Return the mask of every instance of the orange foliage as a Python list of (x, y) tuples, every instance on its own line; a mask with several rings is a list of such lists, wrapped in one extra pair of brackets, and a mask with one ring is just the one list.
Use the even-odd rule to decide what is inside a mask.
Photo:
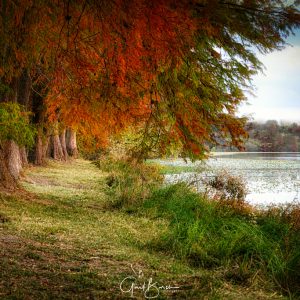
[(156, 79), (158, 69), (180, 64), (180, 57), (194, 45), (192, 37), (196, 27), (188, 11), (182, 3), (175, 8), (171, 8), (175, 1), (168, 0), (162, 1), (143, 1), (139, 0), (127, 1), (118, 0), (105, 9), (97, 6), (99, 10), (82, 12), (82, 6), (73, 6), (69, 13), (74, 19), (63, 32), (65, 36), (60, 38), (67, 41), (66, 45), (61, 47), (57, 56), (56, 66), (50, 91), (46, 100), (49, 120), (61, 119), (68, 126), (80, 128), (87, 134), (87, 125), (91, 133), (106, 141), (109, 135), (118, 131), (130, 124), (142, 122), (148, 118), (151, 112), (151, 85)]
[[(1, 2), (0, 50), (2, 57), (0, 64), (1, 81), (10, 83), (25, 69), (29, 69), (36, 84), (42, 86), (49, 122), (58, 120), (87, 134), (96, 136), (104, 145), (112, 134), (116, 133), (130, 125), (146, 124), (145, 133), (157, 126), (160, 137), (164, 136), (162, 144), (167, 145), (177, 141), (196, 154), (203, 154), (210, 143), (217, 143), (219, 138), (231, 137), (233, 145), (240, 148), (244, 137), (243, 120), (234, 117), (235, 107), (243, 100), (242, 88), (247, 88), (247, 82), (255, 70), (259, 69), (260, 63), (244, 45), (253, 43), (263, 50), (276, 49), (293, 27), (300, 26), (299, 15), (294, 9), (274, 4), (270, 1), (232, 1), (227, 3), (215, 0), (206, 1), (192, 0), (103, 0), (53, 1), (9, 0)], [(221, 52), (227, 53), (223, 58)]]

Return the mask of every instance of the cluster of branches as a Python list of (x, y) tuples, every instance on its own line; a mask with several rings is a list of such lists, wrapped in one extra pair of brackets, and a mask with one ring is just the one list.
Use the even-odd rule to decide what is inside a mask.
[[(122, 0), (67, 0), (49, 1), (5, 0), (0, 5), (0, 101), (20, 103), (23, 110), (31, 113), (30, 122), (35, 125), (37, 134), (33, 159), (37, 163), (42, 163), (46, 152), (57, 158), (67, 157), (58, 153), (64, 150), (67, 128), (71, 132), (77, 131), (96, 142), (100, 146), (104, 147), (112, 136), (130, 127), (135, 129), (139, 140), (132, 152), (137, 159), (145, 157), (154, 146), (162, 153), (166, 153), (170, 147), (180, 147), (183, 156), (203, 158), (211, 145), (224, 140), (241, 149), (246, 133), (244, 129), (245, 120), (235, 116), (235, 107), (245, 99), (244, 90), (251, 88), (251, 76), (261, 69), (261, 64), (253, 52), (253, 46), (263, 53), (282, 48), (287, 35), (300, 25), (300, 19), (296, 4), (286, 5), (285, 1), (211, 0), (134, 0), (130, 1)], [(1, 140), (0, 155), (4, 159), (10, 151), (6, 140)], [(3, 175), (5, 165), (9, 168), (13, 163), (5, 162), (0, 169)]]

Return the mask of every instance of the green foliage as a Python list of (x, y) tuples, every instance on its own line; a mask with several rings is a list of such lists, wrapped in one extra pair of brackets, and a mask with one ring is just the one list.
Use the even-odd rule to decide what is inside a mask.
[(8, 140), (13, 140), (20, 145), (32, 146), (34, 144), (34, 140), (36, 132), (34, 126), (29, 123), (29, 113), (23, 112), (21, 106), (15, 103), (0, 103), (0, 144)]
[(8, 85), (1, 82), (0, 83), (0, 95), (6, 95), (10, 93), (11, 91), (11, 89)]
[(159, 250), (166, 251), (170, 254), (187, 261), (194, 266), (201, 266), (207, 268), (219, 268), (225, 271), (224, 276), (229, 280), (241, 284), (250, 284), (258, 274), (278, 284), (284, 291), (288, 290), (296, 295), (300, 293), (298, 284), (300, 273), (299, 263), (300, 251), (300, 233), (285, 220), (282, 214), (275, 214), (271, 212), (258, 214), (249, 213), (246, 216), (237, 212), (235, 208), (228, 205), (221, 205), (216, 201), (207, 200), (202, 196), (193, 192), (184, 184), (177, 184), (156, 190), (148, 200), (144, 202), (145, 211), (152, 216), (169, 220), (169, 229), (161, 236), (150, 244)]
[(124, 208), (128, 211), (136, 210), (141, 204), (151, 193), (154, 188), (157, 188), (162, 181), (162, 178), (157, 167), (149, 165), (135, 163), (110, 157), (106, 157), (97, 161), (96, 164), (102, 171), (109, 172), (109, 174), (106, 179), (107, 188), (106, 191), (110, 199), (109, 206), (112, 208)]

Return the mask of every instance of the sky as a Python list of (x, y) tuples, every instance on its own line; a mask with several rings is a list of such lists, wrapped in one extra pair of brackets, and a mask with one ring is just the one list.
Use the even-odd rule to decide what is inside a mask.
[(259, 121), (272, 120), (294, 122), (300, 123), (300, 30), (295, 32), (295, 36), (291, 36), (286, 40), (292, 46), (287, 46), (284, 50), (272, 52), (266, 55), (257, 55), (265, 67), (264, 74), (259, 74), (254, 77), (253, 83), (255, 87), (254, 92), (255, 96), (247, 95), (248, 99), (247, 104), (242, 104), (239, 109), (238, 116), (247, 116), (254, 120)]

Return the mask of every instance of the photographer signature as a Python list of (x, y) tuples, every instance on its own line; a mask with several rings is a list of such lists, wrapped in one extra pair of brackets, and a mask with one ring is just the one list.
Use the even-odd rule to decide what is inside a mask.
[(132, 265), (131, 264), (131, 268), (134, 274), (133, 276), (128, 276), (123, 279), (120, 284), (120, 290), (124, 293), (129, 293), (133, 298), (135, 290), (136, 291), (141, 291), (146, 299), (152, 299), (157, 298), (160, 294), (161, 289), (162, 290), (169, 291), (175, 292), (173, 291), (179, 290), (180, 287), (176, 286), (166, 285), (159, 285), (158, 282), (153, 281), (152, 277), (151, 277), (147, 279), (143, 279), (144, 275), (142, 271), (140, 269), (137, 273), (134, 269)]

